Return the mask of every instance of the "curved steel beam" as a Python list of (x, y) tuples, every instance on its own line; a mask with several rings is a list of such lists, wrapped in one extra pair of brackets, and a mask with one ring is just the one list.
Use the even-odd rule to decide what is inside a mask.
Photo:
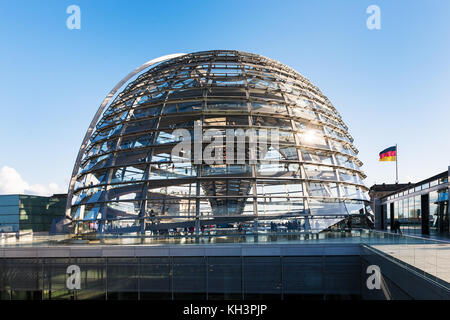
[(78, 153), (75, 164), (73, 169), (68, 191), (66, 206), (66, 210), (65, 214), (68, 219), (70, 216), (71, 204), (73, 196), (73, 190), (76, 180), (76, 178), (82, 158), (92, 133), (98, 121), (104, 110), (119, 89), (133, 77), (137, 74), (149, 67), (155, 64), (185, 55), (185, 53), (176, 53), (162, 56), (149, 61), (143, 64), (134, 70), (121, 80), (109, 93), (103, 101), (100, 106), (91, 122), (89, 127), (85, 135)]

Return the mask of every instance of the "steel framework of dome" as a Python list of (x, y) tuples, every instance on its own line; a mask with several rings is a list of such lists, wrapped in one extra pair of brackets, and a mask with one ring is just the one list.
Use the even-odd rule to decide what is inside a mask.
[[(366, 189), (362, 181), (365, 177), (346, 126), (335, 108), (316, 86), (297, 72), (278, 62), (259, 55), (229, 50), (218, 50), (168, 56), (153, 60), (137, 69), (117, 85), (101, 105), (85, 137), (76, 162), (69, 190), (66, 215), (72, 220), (73, 232), (139, 232), (184, 228), (193, 228), (246, 225), (259, 226), (272, 222), (281, 223), (296, 220), (306, 230), (321, 230), (350, 215), (365, 213)], [(214, 129), (225, 137), (227, 129), (253, 130), (256, 136), (263, 136), (263, 130), (278, 129), (278, 144), (264, 151), (257, 149), (257, 162), (248, 162), (248, 136), (245, 145), (245, 163), (225, 162), (221, 164), (192, 161), (192, 154), (186, 154), (183, 162), (173, 159), (172, 150), (181, 140), (173, 133), (175, 129), (185, 129), (194, 136), (194, 125), (201, 125), (202, 130)], [(226, 147), (224, 143), (214, 148), (223, 150), (222, 156), (226, 159)], [(114, 94), (129, 81), (120, 94)], [(206, 148), (206, 142), (201, 142), (202, 150)]]

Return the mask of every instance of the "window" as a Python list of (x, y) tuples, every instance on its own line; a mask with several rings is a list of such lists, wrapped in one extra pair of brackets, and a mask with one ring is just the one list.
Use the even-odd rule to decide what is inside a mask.
[(422, 185), (421, 188), (422, 190), (426, 189), (430, 187), (430, 184), (428, 183), (426, 183)]

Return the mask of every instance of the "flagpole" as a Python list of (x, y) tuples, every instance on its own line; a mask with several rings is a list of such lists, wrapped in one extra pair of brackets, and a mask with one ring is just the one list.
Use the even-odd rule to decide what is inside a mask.
[(396, 143), (396, 183), (400, 182), (398, 180), (398, 148)]

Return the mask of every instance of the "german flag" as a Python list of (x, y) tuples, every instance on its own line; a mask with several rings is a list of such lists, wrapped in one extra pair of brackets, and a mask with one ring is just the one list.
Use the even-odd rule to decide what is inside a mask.
[(397, 151), (396, 145), (391, 147), (387, 148), (379, 153), (380, 159), (379, 157), (379, 161), (396, 161)]

